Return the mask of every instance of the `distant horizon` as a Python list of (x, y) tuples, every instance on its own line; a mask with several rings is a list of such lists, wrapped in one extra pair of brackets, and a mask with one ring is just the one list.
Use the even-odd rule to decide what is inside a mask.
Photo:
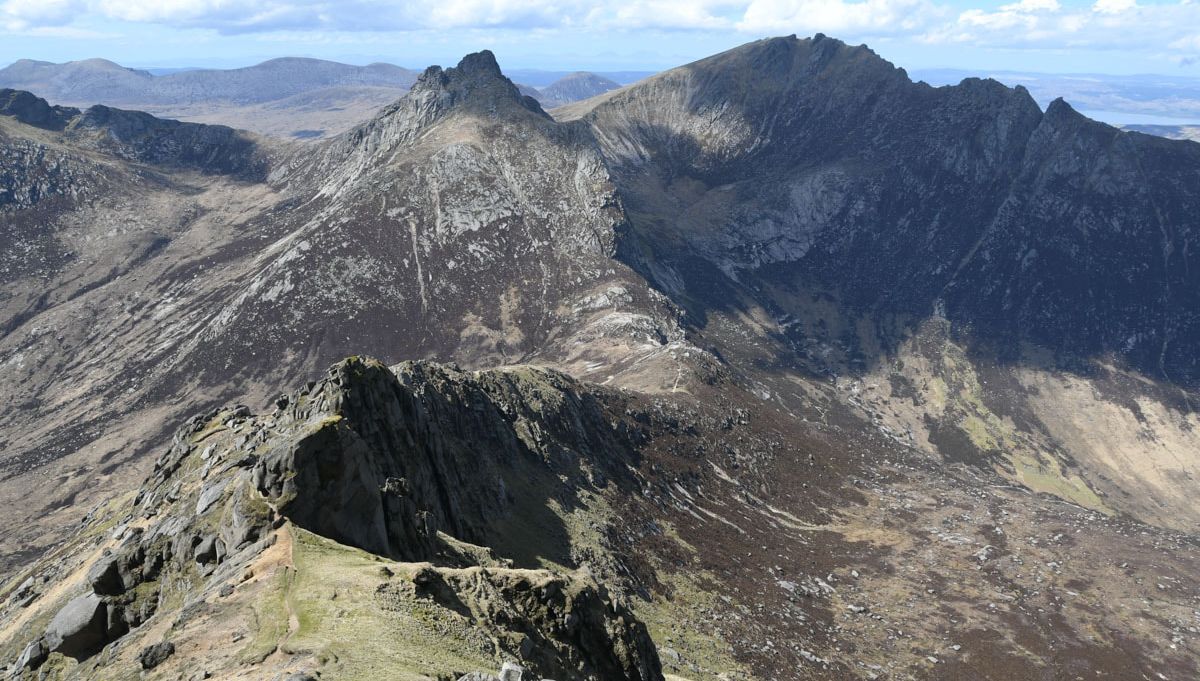
[(661, 71), (768, 36), (825, 34), (853, 45), (865, 44), (890, 61), (909, 70), (956, 69), (1115, 75), (1200, 75), (1200, 1), (1191, 0), (576, 0), (566, 3), (548, 0), (448, 0), (393, 3), (376, 0), (287, 0), (220, 2), (201, 0), (100, 2), (93, 0), (0, 0), (0, 63), (26, 58), (59, 63), (98, 55), (135, 68), (239, 68), (284, 54), (360, 64), (380, 61), (417, 68), (432, 64), (454, 64), (463, 54), (489, 48), (508, 69), (612, 71)]
[[(1062, 97), (1080, 112), (1096, 120), (1119, 126), (1200, 126), (1200, 75), (1177, 73), (1110, 74), (1095, 71), (1059, 72), (1008, 67), (972, 67), (968, 65), (923, 67), (902, 63), (880, 54), (882, 58), (905, 70), (912, 80), (926, 82), (933, 86), (954, 85), (969, 77), (992, 78), (1012, 87), (1025, 86), (1043, 109), (1055, 98)], [(194, 70), (228, 70), (253, 67), (272, 60), (293, 58), (322, 60), (360, 67), (376, 64), (387, 64), (418, 73), (430, 65), (453, 66), (466, 54), (491, 47), (481, 47), (449, 60), (427, 59), (400, 60), (381, 55), (318, 56), (292, 53), (216, 60), (224, 64), (196, 62), (172, 65), (167, 61), (125, 63), (110, 56), (93, 56), (69, 61), (103, 60), (123, 67), (148, 72), (157, 77)], [(632, 64), (622, 68), (593, 67), (579, 62), (564, 64), (511, 65), (502, 52), (496, 55), (502, 69), (515, 82), (540, 89), (573, 72), (587, 72), (597, 74), (624, 85), (714, 54), (707, 54), (661, 68)], [(35, 61), (61, 64), (69, 62), (35, 59)]]
[[(382, 56), (351, 56), (339, 57), (294, 53), (284, 53), (246, 58), (249, 60), (214, 60), (209, 63), (125, 62), (110, 56), (98, 55), (61, 60), (42, 59), (31, 57), (19, 57), (0, 63), (0, 70), (24, 60), (55, 64), (62, 64), (95, 60), (107, 61), (129, 69), (148, 71), (156, 76), (168, 74), (152, 72), (179, 72), (197, 70), (232, 70), (257, 66), (276, 59), (313, 59), (363, 67), (375, 64), (384, 64), (420, 72), (431, 66), (452, 67), (465, 55), (491, 48), (484, 47), (477, 50), (471, 50), (452, 60), (433, 61), (423, 64), (404, 62)], [(988, 73), (1075, 78), (1122, 78), (1155, 77), (1200, 81), (1200, 73), (1135, 72), (1129, 73), (1112, 73), (1100, 71), (1057, 71), (1001, 67), (981, 67), (973, 68), (960, 65), (910, 66), (897, 62), (881, 54), (884, 59), (910, 73), (948, 72), (970, 74)], [(551, 74), (586, 72), (599, 74), (614, 73), (638, 73), (650, 75), (700, 60), (726, 50), (721, 50), (686, 61), (660, 68), (631, 66), (619, 68), (577, 66), (525, 65), (509, 66), (500, 54), (496, 52), (497, 60), (505, 71), (537, 72)], [(748, 42), (779, 36), (765, 36)]]

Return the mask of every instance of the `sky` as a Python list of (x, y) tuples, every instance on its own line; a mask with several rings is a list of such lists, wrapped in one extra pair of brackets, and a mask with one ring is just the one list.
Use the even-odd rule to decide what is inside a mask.
[(402, 2), (357, 0), (0, 0), (0, 66), (24, 57), (56, 62), (101, 56), (134, 67), (241, 66), (280, 56), (308, 56), (358, 63), (385, 61), (413, 68), (453, 64), (465, 53), (492, 48), (503, 67), (557, 70), (658, 70), (682, 64), (764, 36), (823, 33), (853, 44), (865, 43), (896, 64), (910, 69), (953, 68), (977, 70), (1000, 69), (1068, 73), (1200, 75), (1200, 0), (996, 0), (441, 0)]

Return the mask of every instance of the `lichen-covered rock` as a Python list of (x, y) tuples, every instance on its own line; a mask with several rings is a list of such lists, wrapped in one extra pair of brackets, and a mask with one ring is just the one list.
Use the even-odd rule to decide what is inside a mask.
[(146, 647), (139, 652), (139, 660), (143, 669), (148, 670), (155, 668), (164, 662), (175, 653), (175, 647), (173, 643), (169, 641), (163, 641)]
[(44, 635), (46, 647), (49, 652), (57, 652), (69, 657), (81, 659), (92, 655), (110, 640), (107, 617), (108, 613), (108, 606), (97, 594), (85, 594), (70, 601), (57, 613), (47, 626)]
[(16, 670), (35, 669), (45, 662), (50, 652), (44, 638), (38, 638), (27, 645), (17, 659), (15, 665)]
[(484, 628), (495, 622), (505, 622), (508, 628), (496, 638), (511, 656), (521, 661), (522, 666), (505, 664), (499, 678), (520, 680), (526, 670), (540, 679), (558, 678), (624, 681), (648, 681), (662, 678), (661, 666), (654, 644), (645, 628), (625, 605), (612, 598), (605, 589), (584, 575), (555, 575), (540, 571), (492, 570), (485, 568), (437, 571), (436, 579), (420, 588), (419, 592), (447, 604), (466, 603), (473, 618)]

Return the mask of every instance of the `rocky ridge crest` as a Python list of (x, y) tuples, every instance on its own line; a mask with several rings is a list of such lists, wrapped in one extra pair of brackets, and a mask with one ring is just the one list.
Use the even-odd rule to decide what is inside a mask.
[[(407, 364), (392, 371), (374, 361), (353, 358), (331, 368), (327, 378), (278, 399), (276, 412), (256, 417), (244, 407), (216, 410), (188, 421), (131, 503), (115, 507), (111, 516), (95, 518), (81, 533), (107, 532), (113, 542), (76, 579), (84, 592), (64, 598), (34, 596), (8, 617), (49, 617), (42, 634), (20, 644), (16, 674), (50, 665), (59, 678), (105, 678), (121, 673), (122, 655), (154, 621), (172, 620), (181, 633), (189, 619), (203, 616), (205, 602), (231, 594), (277, 542), (304, 532), (376, 555), (382, 567), (375, 598), (379, 612), (423, 602), (490, 634), (490, 659), (519, 661), (536, 678), (661, 680), (656, 647), (627, 607), (586, 571), (565, 572), (512, 565), (530, 550), (561, 552), (569, 547), (516, 547), (501, 526), (515, 514), (527, 522), (542, 500), (521, 497), (540, 489), (548, 495), (569, 495), (623, 473), (631, 434), (611, 425), (600, 395), (559, 374), (529, 369), (472, 375), (431, 364)], [(420, 669), (424, 675), (446, 677), (451, 670)], [(188, 646), (188, 636), (180, 633), (171, 648)], [(186, 664), (206, 664), (201, 653)], [(315, 664), (302, 654), (297, 663)]]

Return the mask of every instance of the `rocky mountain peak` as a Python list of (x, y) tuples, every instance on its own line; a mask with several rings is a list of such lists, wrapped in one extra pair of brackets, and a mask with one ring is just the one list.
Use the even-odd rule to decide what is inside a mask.
[(23, 123), (36, 127), (52, 130), (61, 130), (65, 127), (67, 120), (79, 113), (77, 109), (58, 106), (52, 106), (45, 100), (26, 91), (7, 89), (0, 89), (0, 115), (11, 116)]
[(459, 75), (470, 77), (475, 76), (493, 78), (502, 76), (499, 65), (493, 53), (489, 50), (482, 51), (465, 55), (460, 61), (457, 67), (451, 70)]
[(544, 115), (539, 104), (532, 98), (521, 94), (517, 86), (504, 76), (493, 53), (489, 49), (464, 56), (456, 67), (444, 69), (439, 66), (431, 66), (424, 71), (412, 89), (412, 94), (418, 97), (433, 94), (447, 103), (453, 105), (486, 107), (491, 109), (509, 102), (516, 103), (529, 110)]
[(1045, 123), (1049, 125), (1059, 125), (1075, 123), (1090, 120), (1081, 114), (1065, 100), (1060, 96), (1051, 102), (1047, 107), (1045, 113)]
[(444, 121), (458, 115), (475, 118), (484, 118), (495, 123), (524, 125), (530, 123), (546, 131), (556, 126), (534, 98), (523, 94), (502, 72), (493, 54), (487, 50), (465, 56), (456, 67), (431, 66), (422, 73), (408, 93), (379, 112), (377, 116), (347, 133), (331, 144), (321, 162), (315, 166), (304, 164), (301, 174), (309, 173), (318, 178), (327, 194), (334, 194), (358, 181), (364, 172), (372, 172), (395, 160), (394, 150), (412, 145)]
[(96, 105), (82, 111), (74, 107), (52, 106), (45, 100), (27, 91), (0, 88), (0, 115), (13, 117), (19, 122), (30, 126), (61, 133), (63, 141), (111, 154), (125, 160), (170, 167), (191, 169), (211, 174), (237, 175), (246, 179), (262, 179), (268, 163), (256, 141), (246, 134), (225, 126), (188, 123), (158, 118), (146, 113)]

